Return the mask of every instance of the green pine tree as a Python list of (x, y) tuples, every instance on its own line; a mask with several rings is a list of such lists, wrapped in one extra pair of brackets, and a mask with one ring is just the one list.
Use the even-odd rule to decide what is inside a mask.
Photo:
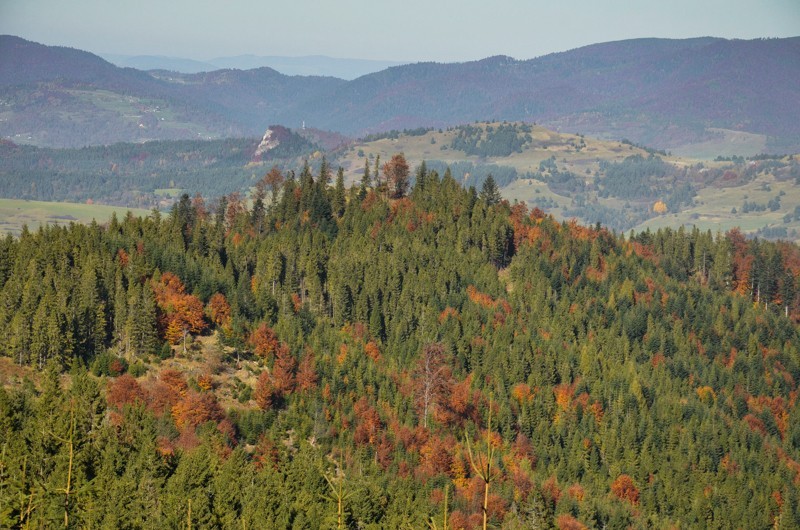
[(492, 175), (490, 173), (483, 183), (479, 198), (488, 206), (492, 206), (499, 203), (502, 198), (496, 183)]
[(344, 182), (344, 171), (341, 165), (338, 169), (331, 204), (334, 215), (339, 218), (343, 215), (346, 203), (346, 192)]

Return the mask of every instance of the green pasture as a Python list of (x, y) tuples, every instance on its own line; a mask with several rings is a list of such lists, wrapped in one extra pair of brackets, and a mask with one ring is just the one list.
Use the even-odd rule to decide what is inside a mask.
[(68, 225), (70, 223), (90, 223), (93, 219), (101, 223), (109, 220), (115, 211), (120, 219), (129, 211), (138, 216), (145, 216), (151, 214), (150, 210), (91, 204), (31, 201), (2, 198), (0, 202), (0, 233), (17, 235), (22, 231), (22, 227), (27, 225), (29, 229), (34, 230), (44, 224)]

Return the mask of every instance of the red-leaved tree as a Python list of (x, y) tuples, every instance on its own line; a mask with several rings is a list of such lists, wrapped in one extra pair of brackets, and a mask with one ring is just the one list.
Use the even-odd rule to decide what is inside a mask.
[(138, 402), (146, 403), (146, 395), (140, 384), (129, 374), (125, 374), (112, 380), (108, 383), (107, 390), (107, 401), (109, 406), (118, 410), (122, 410), (125, 405), (134, 404)]
[(409, 166), (405, 159), (403, 154), (399, 153), (394, 155), (389, 162), (385, 163), (382, 169), (392, 198), (400, 198), (404, 197), (408, 189), (409, 183)]

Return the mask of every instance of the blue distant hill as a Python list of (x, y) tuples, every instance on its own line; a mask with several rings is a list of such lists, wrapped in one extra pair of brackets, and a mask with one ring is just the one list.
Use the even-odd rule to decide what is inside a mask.
[(400, 62), (329, 57), (320, 55), (291, 57), (287, 56), (272, 56), (242, 55), (216, 58), (204, 61), (173, 57), (145, 55), (135, 56), (108, 54), (100, 54), (103, 58), (117, 66), (135, 68), (141, 70), (162, 70), (193, 74), (223, 69), (232, 69), (247, 70), (268, 67), (286, 75), (317, 76), (327, 76), (350, 80), (394, 66), (404, 64)]
[[(286, 75), (287, 66), (248, 68), (270, 58), (246, 56), (208, 61), (213, 66), (226, 65), (225, 69), (196, 73), (179, 73), (180, 65), (163, 58), (145, 66), (161, 66), (148, 72), (115, 66), (97, 56), (77, 50), (45, 46), (14, 37), (0, 37), (0, 92), (7, 104), (0, 126), (0, 136), (45, 145), (80, 145), (112, 141), (263, 134), (266, 124), (281, 123), (294, 128), (305, 122), (308, 126), (355, 136), (394, 129), (445, 126), (490, 119), (534, 122), (559, 130), (627, 140), (663, 149), (707, 140), (713, 129), (725, 129), (763, 135), (768, 152), (798, 152), (800, 143), (800, 37), (781, 39), (729, 40), (709, 37), (690, 39), (640, 39), (598, 44), (523, 61), (503, 56), (462, 63), (422, 63), (393, 66), (349, 80), (326, 74), (323, 65), (347, 60), (313, 57), (292, 59), (296, 73), (317, 73), (313, 75)], [(183, 63), (183, 67), (206, 68), (205, 64)], [(380, 65), (362, 61), (362, 67)]]

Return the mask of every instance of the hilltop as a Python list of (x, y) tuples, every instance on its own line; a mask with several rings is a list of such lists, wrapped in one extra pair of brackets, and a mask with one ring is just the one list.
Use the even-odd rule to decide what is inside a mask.
[[(329, 187), (330, 168), (304, 166), (271, 175), (252, 206), (234, 194), (212, 208), (200, 198), (181, 197), (167, 215), (129, 216), (104, 224), (53, 226), (0, 240), (0, 437), (3, 442), (0, 494), (2, 526), (75, 527), (332, 528), (481, 528), (484, 517), (494, 529), (687, 527), (796, 528), (800, 522), (800, 408), (796, 402), (800, 368), (800, 250), (796, 245), (746, 240), (739, 231), (716, 235), (698, 230), (662, 230), (629, 238), (573, 222), (560, 222), (537, 210), (464, 189), (451, 177), (421, 170), (413, 186)], [(400, 155), (392, 159), (394, 184), (406, 178)]]
[(374, 176), (376, 156), (385, 163), (395, 152), (403, 152), (412, 167), (417, 167), (424, 161), (428, 168), (443, 173), (448, 166), (455, 179), (465, 187), (474, 186), (479, 189), (490, 173), (500, 187), (504, 198), (540, 208), (560, 219), (576, 218), (586, 224), (599, 223), (619, 231), (640, 231), (648, 228), (690, 226), (724, 232), (738, 226), (747, 234), (800, 241), (800, 161), (793, 156), (721, 157), (711, 160), (688, 158), (636, 144), (628, 140), (617, 141), (597, 139), (583, 134), (561, 133), (536, 125), (508, 122), (480, 122), (444, 129), (421, 129), (391, 132), (357, 141), (339, 153), (336, 162), (344, 168), (349, 182), (359, 182), (367, 162)]
[(268, 67), (287, 75), (326, 76), (349, 80), (393, 66), (402, 64), (402, 62), (329, 57), (320, 55), (292, 57), (284, 56), (260, 56), (251, 54), (216, 58), (200, 61), (182, 58), (159, 56), (133, 56), (110, 54), (102, 54), (103, 58), (119, 66), (135, 68), (141, 70), (165, 70), (188, 74), (192, 74), (223, 69), (235, 69), (244, 70)]

